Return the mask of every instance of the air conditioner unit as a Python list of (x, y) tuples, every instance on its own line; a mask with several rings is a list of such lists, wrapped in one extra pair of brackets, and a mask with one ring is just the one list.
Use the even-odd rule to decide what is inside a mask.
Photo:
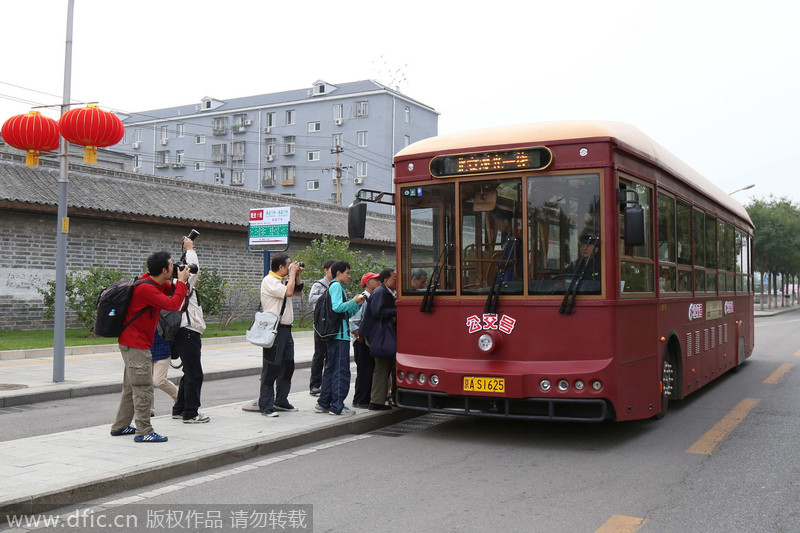
[(267, 161), (270, 162), (274, 161), (275, 160), (275, 156), (273, 155), (267, 155), (266, 158)]
[(138, 149), (140, 148), (140, 144), (139, 142), (136, 142), (132, 143), (132, 148), (134, 149)]
[(266, 126), (264, 129), (264, 133), (270, 133), (271, 129), (271, 127), (270, 126)]
[(353, 179), (353, 183), (356, 185), (364, 184), (363, 183), (363, 178), (361, 177), (356, 177)]
[(245, 120), (244, 122), (244, 126), (251, 126), (252, 124), (252, 120)]
[(160, 140), (160, 144), (163, 146), (167, 145), (169, 139), (163, 138)]
[(343, 119), (341, 118), (336, 118), (338, 119), (334, 119), (334, 121), (337, 126), (341, 126), (343, 123)]
[(334, 177), (332, 179), (332, 184), (335, 185), (338, 183), (338, 178)]

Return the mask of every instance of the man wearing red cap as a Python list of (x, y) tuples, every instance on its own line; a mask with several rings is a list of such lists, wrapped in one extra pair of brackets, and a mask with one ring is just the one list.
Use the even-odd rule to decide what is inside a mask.
[[(369, 352), (369, 348), (365, 341), (365, 337), (360, 335), (358, 330), (361, 320), (362, 312), (365, 307), (363, 304), (350, 320), (350, 330), (354, 340), (354, 359), (357, 366), (357, 374), (354, 392), (353, 407), (367, 409), (369, 405), (372, 382), (372, 375), (374, 371), (374, 361)], [(368, 299), (374, 289), (380, 285), (379, 274), (368, 272), (361, 277), (361, 284), (364, 289), (363, 295)]]

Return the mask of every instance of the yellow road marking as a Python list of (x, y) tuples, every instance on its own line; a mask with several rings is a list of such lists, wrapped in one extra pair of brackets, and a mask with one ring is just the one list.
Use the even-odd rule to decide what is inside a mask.
[(745, 398), (738, 404), (724, 417), (708, 431), (686, 451), (686, 453), (710, 455), (714, 451), (718, 444), (728, 436), (746, 417), (749, 413), (760, 401), (760, 399), (749, 398)]
[(646, 519), (622, 515), (614, 515), (595, 531), (595, 533), (635, 533), (641, 528)]
[(785, 376), (791, 369), (795, 365), (787, 363), (782, 365), (775, 371), (769, 377), (762, 382), (768, 384), (777, 384), (783, 376)]

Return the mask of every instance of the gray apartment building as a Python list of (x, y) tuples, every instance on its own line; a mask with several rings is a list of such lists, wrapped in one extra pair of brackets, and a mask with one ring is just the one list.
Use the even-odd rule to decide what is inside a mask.
[(188, 105), (119, 115), (126, 127), (125, 138), (114, 149), (132, 155), (133, 171), (210, 184), (225, 185), (344, 205), (349, 205), (358, 187), (391, 191), (393, 175), (392, 160), (394, 154), (412, 142), (437, 135), (439, 112), (375, 81), (367, 80), (334, 85), (321, 80), (306, 88), (276, 93), (223, 100), (209, 97)]

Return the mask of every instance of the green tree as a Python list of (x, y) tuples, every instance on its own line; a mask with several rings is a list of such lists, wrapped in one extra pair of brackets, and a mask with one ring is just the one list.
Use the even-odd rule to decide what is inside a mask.
[[(127, 274), (119, 270), (107, 268), (101, 263), (96, 266), (91, 267), (86, 271), (73, 271), (67, 274), (65, 290), (67, 307), (76, 313), (78, 321), (83, 327), (90, 328), (94, 325), (97, 308), (97, 299), (104, 288), (119, 280), (126, 278)], [(55, 279), (47, 282), (47, 288), (38, 288), (37, 291), (43, 296), (46, 309), (45, 318), (53, 318), (55, 311)]]
[[(323, 265), (328, 259), (341, 260), (347, 261), (351, 266), (352, 279), (350, 284), (347, 288), (350, 294), (361, 291), (360, 278), (366, 272), (379, 272), (384, 269), (394, 266), (394, 260), (387, 258), (384, 252), (378, 259), (369, 254), (364, 254), (350, 249), (350, 242), (346, 240), (339, 240), (327, 234), (320, 239), (314, 240), (306, 249), (296, 253), (294, 259), (305, 263), (305, 271), (303, 275), (304, 280), (314, 281), (323, 277)], [(307, 296), (312, 283), (306, 283), (304, 291)]]
[(778, 286), (776, 282), (778, 274), (782, 275), (785, 280), (800, 273), (800, 206), (785, 197), (779, 198), (771, 196), (767, 199), (754, 199), (746, 208), (755, 227), (753, 251), (753, 268), (761, 273), (770, 273), (771, 291), (777, 297)]
[(203, 268), (198, 279), (197, 288), (204, 314), (210, 316), (220, 316), (223, 306), (223, 304), (229, 284), (221, 275), (216, 267), (209, 270)]

